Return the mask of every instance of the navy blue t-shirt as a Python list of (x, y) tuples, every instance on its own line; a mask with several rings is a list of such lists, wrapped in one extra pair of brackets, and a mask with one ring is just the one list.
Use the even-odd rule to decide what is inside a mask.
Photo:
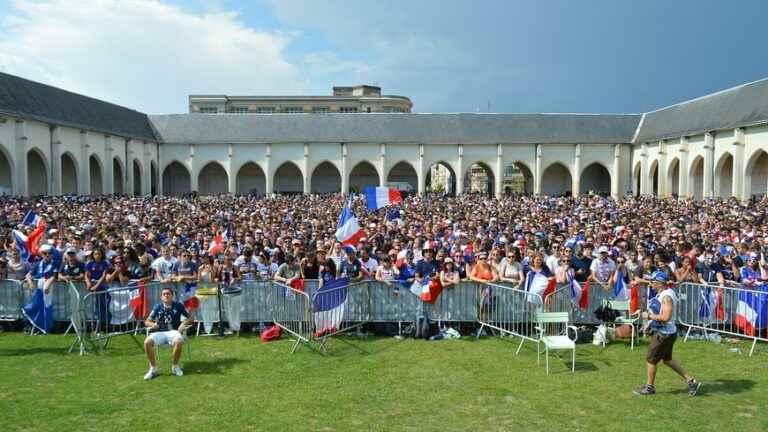
[(356, 278), (360, 274), (362, 265), (360, 261), (357, 259), (350, 263), (346, 258), (341, 261), (339, 273), (341, 277)]
[(429, 261), (422, 259), (416, 265), (416, 272), (420, 272), (423, 277), (427, 277), (434, 276), (437, 272), (439, 268), (439, 263), (435, 260)]
[(170, 308), (166, 308), (162, 302), (155, 305), (150, 313), (148, 318), (158, 324), (158, 328), (157, 331), (164, 331), (177, 330), (181, 324), (181, 317), (189, 318), (189, 313), (181, 302), (173, 301)]
[(100, 261), (92, 261), (86, 265), (86, 271), (90, 272), (90, 276), (91, 280), (97, 280), (101, 277), (103, 273), (109, 271), (112, 267), (110, 263), (105, 260)]
[[(592, 259), (586, 256), (580, 258), (574, 255), (571, 259), (571, 266), (574, 270), (575, 277), (576, 281), (581, 282), (585, 282), (589, 275)], [(583, 273), (579, 274), (576, 273), (577, 270), (583, 270)]]

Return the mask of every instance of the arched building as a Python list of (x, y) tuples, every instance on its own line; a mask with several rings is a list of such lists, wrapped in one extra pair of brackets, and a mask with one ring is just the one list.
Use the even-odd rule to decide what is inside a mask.
[(205, 194), (243, 194), (360, 192), (367, 186), (391, 185), (422, 194), (440, 182), (440, 189), (459, 194), (471, 191), (499, 195), (511, 192), (555, 195), (597, 193), (616, 197), (629, 193), (702, 198), (735, 196), (742, 199), (768, 191), (768, 80), (762, 80), (645, 114), (322, 114), (189, 114), (148, 116), (135, 111), (0, 72), (0, 192), (24, 195), (73, 193), (182, 194), (194, 191)]

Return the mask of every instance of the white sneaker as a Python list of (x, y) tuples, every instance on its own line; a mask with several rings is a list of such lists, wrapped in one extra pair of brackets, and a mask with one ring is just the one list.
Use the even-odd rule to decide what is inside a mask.
[(153, 368), (151, 367), (148, 372), (144, 375), (144, 380), (150, 380), (160, 374), (159, 368)]
[(183, 376), (183, 370), (177, 365), (173, 365), (171, 369), (171, 372), (175, 375), (180, 377)]

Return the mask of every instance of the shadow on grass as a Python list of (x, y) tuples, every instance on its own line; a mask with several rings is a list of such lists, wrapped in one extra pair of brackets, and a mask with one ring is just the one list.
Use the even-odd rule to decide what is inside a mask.
[[(754, 380), (740, 379), (733, 380), (729, 379), (720, 379), (722, 380), (708, 381), (704, 381), (696, 397), (703, 396), (707, 396), (711, 394), (737, 394), (747, 392), (752, 390), (756, 383)], [(687, 388), (680, 388), (669, 392), (675, 394), (688, 393)]]
[(235, 365), (246, 362), (246, 360), (234, 358), (221, 358), (216, 360), (204, 361), (192, 361), (184, 362), (184, 367), (185, 371), (189, 371), (190, 374), (207, 375), (212, 375), (223, 374), (234, 367)]
[(18, 348), (0, 349), (0, 357), (13, 356), (29, 356), (43, 354), (51, 354), (64, 355), (68, 354), (68, 347), (36, 347), (34, 348)]

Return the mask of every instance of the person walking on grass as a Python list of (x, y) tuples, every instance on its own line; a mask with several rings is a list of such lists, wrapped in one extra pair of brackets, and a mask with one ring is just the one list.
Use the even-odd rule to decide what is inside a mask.
[[(172, 357), (172, 373), (177, 376), (183, 376), (183, 371), (179, 365), (184, 339), (183, 335), (185, 331), (194, 321), (192, 317), (181, 302), (175, 301), (173, 297), (173, 290), (169, 288), (164, 288), (161, 293), (161, 303), (156, 304), (145, 321), (145, 325), (152, 331), (145, 340), (144, 345), (146, 355), (150, 364), (150, 369), (144, 376), (144, 380), (149, 380), (160, 374), (156, 363), (155, 346), (160, 345), (169, 345), (173, 346)], [(184, 316), (184, 321), (180, 320)]]
[(668, 284), (669, 278), (665, 272), (654, 272), (652, 279), (652, 288), (656, 290), (657, 296), (649, 301), (648, 311), (641, 314), (643, 319), (651, 320), (649, 325), (653, 334), (646, 357), (647, 382), (644, 386), (632, 392), (637, 396), (649, 396), (656, 393), (655, 384), (658, 363), (662, 361), (685, 380), (687, 385), (689, 394), (695, 397), (702, 384), (688, 374), (678, 361), (672, 359), (673, 346), (677, 337), (676, 312), (678, 299), (676, 293)]

